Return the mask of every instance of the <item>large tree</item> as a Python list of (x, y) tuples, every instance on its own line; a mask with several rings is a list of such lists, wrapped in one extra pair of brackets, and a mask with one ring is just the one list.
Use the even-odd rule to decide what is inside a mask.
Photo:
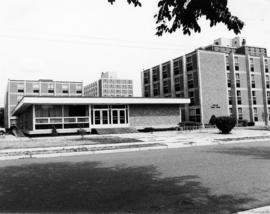
[[(235, 34), (240, 33), (244, 25), (244, 23), (237, 17), (232, 15), (229, 9), (227, 0), (158, 0), (158, 11), (155, 16), (156, 19), (157, 29), (156, 35), (160, 36), (164, 33), (170, 33), (174, 32), (178, 29), (182, 29), (183, 33), (190, 35), (192, 31), (196, 32), (200, 32), (201, 28), (198, 23), (198, 20), (203, 16), (210, 21), (210, 26), (212, 27), (218, 23), (222, 23), (226, 25), (229, 30), (233, 30)], [(127, 0), (128, 4), (132, 4), (136, 7), (141, 5), (142, 7), (141, 0)], [(112, 4), (116, 1), (114, 0), (107, 0)]]

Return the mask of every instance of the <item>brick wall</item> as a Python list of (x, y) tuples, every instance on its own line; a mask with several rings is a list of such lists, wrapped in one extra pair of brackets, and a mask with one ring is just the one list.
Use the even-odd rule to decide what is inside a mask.
[(162, 105), (150, 104), (148, 105), (130, 105), (129, 108), (129, 116), (130, 126), (140, 126), (149, 127), (176, 126), (180, 121), (180, 106), (178, 105), (167, 104)]

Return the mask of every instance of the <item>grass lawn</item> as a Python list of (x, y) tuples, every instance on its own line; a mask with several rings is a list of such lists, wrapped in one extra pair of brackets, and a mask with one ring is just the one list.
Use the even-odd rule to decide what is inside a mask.
[(0, 145), (0, 149), (7, 149), (28, 148), (49, 147), (75, 146), (82, 145), (108, 144), (119, 144), (124, 143), (139, 142), (143, 142), (143, 141), (133, 138), (128, 138), (113, 136), (106, 137), (100, 136), (101, 137), (91, 136), (85, 136), (83, 141), (80, 136), (76, 137), (73, 136), (72, 138), (57, 137), (45, 138), (44, 139), (40, 138), (31, 138), (24, 140), (18, 140), (14, 141), (10, 140), (1, 140)]

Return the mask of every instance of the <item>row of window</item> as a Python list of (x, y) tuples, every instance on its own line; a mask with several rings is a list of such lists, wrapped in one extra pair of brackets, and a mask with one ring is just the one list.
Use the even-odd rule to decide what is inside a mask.
[[(234, 67), (235, 71), (239, 71), (239, 59), (238, 57), (234, 57)], [(254, 64), (254, 58), (250, 58), (249, 61), (250, 59), (250, 71), (253, 72), (255, 71)], [(266, 58), (264, 61), (265, 67), (264, 65), (265, 69), (265, 73), (269, 73), (269, 68), (268, 61)], [(229, 57), (230, 56), (226, 56), (226, 70), (230, 70)]]
[(132, 84), (132, 80), (124, 80), (110, 79), (102, 79), (103, 83), (116, 84)]
[(134, 87), (131, 85), (117, 85), (109, 84), (111, 85), (104, 84), (103, 87), (106, 88), (114, 88), (121, 89), (122, 88), (127, 89), (127, 88), (131, 89)]
[(103, 93), (114, 93), (121, 94), (119, 93), (126, 94), (128, 93), (131, 94), (134, 92), (131, 90), (109, 90), (105, 89), (104, 88)]
[[(237, 104), (240, 105), (242, 104), (241, 93), (241, 91), (237, 90), (236, 93), (237, 97), (236, 95)], [(257, 105), (257, 100), (256, 91), (252, 91), (252, 101), (253, 105)], [(229, 106), (230, 105), (232, 105), (232, 100), (231, 91), (228, 91)], [(270, 104), (270, 91), (267, 91), (267, 102), (269, 106)]]
[[(23, 83), (19, 83), (17, 86), (17, 92), (20, 93), (24, 93), (25, 91), (25, 84)], [(35, 84), (34, 83), (32, 88), (33, 88), (32, 92), (35, 93), (39, 93), (40, 91), (40, 84), (38, 83)], [(62, 87), (62, 93), (66, 94), (69, 93), (69, 85), (67, 84), (63, 84), (61, 85)], [(48, 84), (47, 89), (47, 93), (54, 93), (54, 84), (50, 84), (52, 83)], [(82, 86), (80, 85), (76, 85), (76, 93), (78, 94), (82, 93)]]
[[(181, 74), (179, 75), (183, 74), (183, 64), (182, 59), (178, 59), (173, 61), (173, 71), (175, 76)], [(170, 62), (169, 62), (162, 65), (162, 78), (165, 79), (170, 78), (171, 76), (171, 66)], [(160, 70), (159, 66), (157, 66), (152, 69), (153, 81), (154, 82), (159, 81), (160, 79)], [(192, 56), (190, 56), (186, 58), (186, 67), (187, 71), (190, 71), (194, 69), (193, 63)], [(150, 82), (150, 70), (146, 70), (145, 72), (144, 70), (144, 84), (149, 84)]]
[[(241, 87), (240, 78), (240, 74), (238, 73), (235, 74), (236, 87), (239, 88)], [(251, 86), (252, 88), (256, 88), (255, 77), (255, 75), (253, 74), (251, 74)], [(266, 80), (266, 88), (269, 89), (270, 89), (270, 78), (267, 74), (265, 77), (266, 78), (265, 82)], [(227, 85), (230, 89), (231, 86), (231, 82), (230, 75), (231, 74), (227, 73)]]

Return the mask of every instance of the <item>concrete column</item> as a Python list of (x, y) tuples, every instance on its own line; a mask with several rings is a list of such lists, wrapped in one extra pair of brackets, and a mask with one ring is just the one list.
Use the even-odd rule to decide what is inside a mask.
[(163, 84), (163, 78), (162, 69), (162, 65), (159, 65), (160, 75), (160, 97), (164, 97)]
[[(89, 116), (88, 114), (89, 118), (89, 128), (91, 133), (91, 105), (89, 105), (88, 107), (89, 111), (88, 109), (89, 112)], [(108, 116), (108, 121), (109, 119), (109, 114)]]
[(35, 104), (33, 104), (32, 112), (33, 118), (33, 122), (32, 120), (33, 126), (33, 131), (37, 130), (35, 128), (36, 121), (35, 110)]
[(246, 63), (247, 77), (247, 81), (248, 95), (249, 105), (250, 121), (253, 121), (254, 122), (253, 104), (252, 99), (252, 93), (251, 80), (250, 63), (249, 55), (247, 54), (245, 55), (246, 59)]
[(261, 73), (262, 81), (263, 97), (264, 113), (264, 117), (265, 125), (268, 126), (269, 124), (269, 118), (268, 113), (269, 115), (268, 109), (267, 92), (266, 86), (265, 69), (265, 64), (264, 60), (265, 60), (264, 56), (262, 55), (260, 58)]
[(64, 129), (64, 106), (62, 104), (61, 108), (62, 106), (62, 129)]
[(142, 71), (141, 74), (141, 96), (144, 97), (144, 71)]
[(153, 70), (151, 67), (149, 70), (150, 83), (149, 87), (150, 85), (150, 97), (151, 97), (155, 96), (153, 94)]
[(175, 88), (175, 83), (174, 78), (175, 80), (174, 75), (174, 67), (173, 60), (171, 60), (170, 63), (170, 72), (171, 86), (171, 97), (176, 97)]
[(238, 111), (237, 94), (236, 84), (235, 73), (235, 64), (234, 59), (235, 55), (232, 53), (231, 53), (228, 58), (229, 62), (230, 70), (231, 89), (232, 105), (232, 107), (233, 113), (236, 119), (238, 119)]
[[(185, 98), (189, 98), (188, 90), (187, 77), (186, 62), (186, 56), (183, 56), (182, 59), (183, 76), (184, 88), (184, 96)], [(185, 104), (184, 108), (185, 110), (185, 118), (188, 122), (189, 118), (189, 104)]]

